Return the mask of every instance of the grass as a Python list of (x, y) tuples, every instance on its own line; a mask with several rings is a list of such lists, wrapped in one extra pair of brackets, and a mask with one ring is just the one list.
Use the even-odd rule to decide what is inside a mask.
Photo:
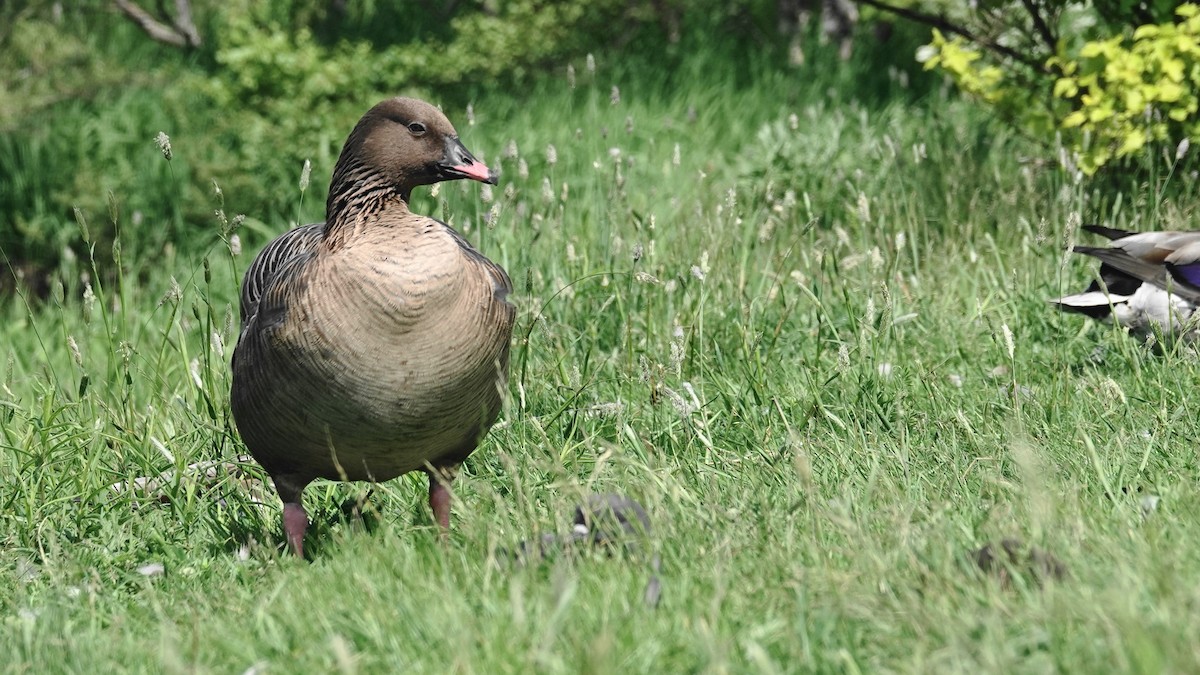
[[(1115, 224), (1146, 228), (1161, 211), (1178, 227), (1189, 214), (1184, 204), (1094, 194), (1024, 160), (1038, 152), (943, 93), (860, 102), (811, 71), (724, 72), (710, 63), (673, 81), (609, 65), (603, 57), (594, 78), (579, 64), (577, 89), (551, 78), (527, 93), (479, 93), (471, 126), (463, 110), (448, 110), (470, 147), (504, 172), (489, 199), (476, 184), (451, 183), (416, 197), (414, 208), (447, 219), (513, 274), (520, 313), (506, 413), (455, 486), (454, 534), (444, 547), (435, 536), (417, 477), (369, 486), (320, 483), (305, 495), (316, 524), (311, 562), (280, 555), (279, 505), (234, 474), (209, 482), (188, 478), (187, 465), (243, 454), (228, 414), (229, 355), (236, 338), (237, 282), (252, 253), (282, 224), (238, 230), (246, 252), (231, 254), (228, 225), (214, 219), (189, 247), (99, 244), (65, 262), (44, 302), (14, 295), (0, 307), (6, 352), (0, 408), (0, 646), (8, 672), (136, 671), (819, 672), (1188, 672), (1200, 661), (1194, 637), (1200, 628), (1197, 419), (1188, 407), (1199, 370), (1183, 345), (1153, 355), (1115, 330), (1052, 312), (1044, 300), (1086, 283), (1093, 271), (1062, 254), (1082, 217), (1115, 214)], [(662, 555), (662, 604), (643, 607), (649, 553), (569, 556), (517, 566), (503, 552), (543, 532), (566, 532), (574, 503), (600, 490), (628, 493), (645, 504), (656, 527), (648, 547)], [(1013, 536), (1050, 550), (1070, 567), (1067, 579), (1042, 588), (1026, 573), (1007, 586), (973, 572), (968, 551)], [(165, 472), (170, 478), (150, 497), (109, 486)], [(228, 195), (211, 206), (255, 220), (254, 205)], [(295, 192), (300, 217), (319, 217), (321, 200)], [(177, 147), (179, 191), (188, 191), (187, 153)], [(343, 503), (358, 499), (369, 517), (343, 519)], [(314, 184), (329, 176), (327, 163), (313, 166)]]

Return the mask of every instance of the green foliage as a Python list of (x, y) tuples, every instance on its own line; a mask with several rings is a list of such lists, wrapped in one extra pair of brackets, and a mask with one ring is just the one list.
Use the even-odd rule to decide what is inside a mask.
[[(1063, 36), (1052, 44), (1031, 42), (1024, 59), (995, 49), (995, 44), (956, 35), (950, 38), (935, 28), (931, 42), (917, 53), (927, 69), (937, 69), (948, 75), (961, 89), (992, 107), (999, 115), (1050, 146), (1060, 142), (1070, 154), (1070, 163), (1089, 176), (1109, 165), (1152, 167), (1165, 153), (1171, 165), (1179, 159), (1171, 152), (1180, 141), (1200, 134), (1196, 91), (1200, 84), (1200, 21), (1195, 4), (1179, 5), (1174, 18), (1139, 26), (1111, 22), (1163, 14), (1163, 3), (1128, 5), (1110, 2), (1099, 8), (1107, 24), (1073, 2), (1047, 3), (1059, 13)], [(1071, 34), (1070, 26), (1085, 26), (1086, 38)], [(1039, 14), (1044, 30), (1051, 30), (1044, 22), (1053, 14)], [(1014, 8), (1012, 17), (1025, 16)], [(1020, 19), (1006, 19), (1015, 26)]]
[[(53, 114), (43, 116), (44, 125), (0, 136), (0, 204), (7, 216), (0, 224), (0, 248), (13, 263), (32, 262), (55, 268), (64, 256), (83, 255), (85, 246), (96, 245), (104, 258), (119, 228), (126, 228), (131, 236), (127, 242), (138, 255), (160, 251), (169, 244), (188, 246), (196, 237), (193, 227), (211, 224), (213, 202), (192, 184), (193, 174), (188, 162), (168, 162), (152, 142), (156, 130), (170, 129), (169, 120), (180, 102), (177, 96), (135, 89), (101, 106), (85, 103), (57, 106)], [(82, 239), (77, 219), (85, 219), (91, 228), (90, 243)], [(175, 138), (177, 150), (189, 151), (193, 138)], [(202, 201), (205, 206), (191, 210), (188, 205)]]
[(1099, 15), (1108, 25), (1119, 28), (1127, 26), (1170, 22), (1174, 18), (1176, 9), (1180, 3), (1176, 0), (1092, 0), (1092, 4)]
[[(69, 256), (82, 250), (74, 213), (79, 208), (102, 252), (123, 228), (129, 244), (160, 252), (166, 245), (203, 248), (212, 244), (219, 229), (212, 213), (218, 208), (248, 214), (249, 245), (291, 222), (321, 218), (326, 176), (345, 136), (367, 103), (401, 93), (427, 97), (460, 111), (482, 91), (528, 84), (548, 70), (562, 75), (573, 62), (582, 83), (588, 77), (582, 55), (594, 51), (602, 63), (656, 63), (667, 73), (694, 50), (743, 60), (737, 51), (715, 47), (731, 27), (750, 33), (769, 23), (771, 3), (766, 0), (667, 2), (609, 0), (557, 2), (326, 2), (322, 0), (192, 2), (205, 45), (188, 54), (150, 40), (104, 0), (70, 3), (30, 0), (0, 5), (0, 211), (0, 249), (16, 269), (29, 269), (36, 288)], [(169, 164), (151, 144), (158, 132), (170, 135), (180, 158)], [(305, 160), (316, 166), (312, 189), (299, 201), (294, 190)], [(683, 29), (676, 44), (667, 35), (672, 16)]]
[[(0, 8), (0, 132), (18, 131), (37, 125), (45, 111), (55, 106), (109, 100), (136, 88), (154, 88), (172, 81), (184, 59), (177, 51), (149, 40), (130, 23), (114, 13), (106, 0), (80, 0), (70, 3), (34, 1), (4, 3)], [(144, 68), (145, 63), (153, 63), (155, 68)]]
[[(170, 167), (151, 142), (157, 131), (175, 132), (175, 121), (191, 115), (196, 103), (184, 92), (189, 61), (176, 50), (150, 41), (131, 24), (113, 13), (108, 1), (87, 0), (76, 3), (27, 2), (5, 3), (0, 25), (0, 214), (0, 259), (25, 273), (25, 283), (44, 291), (48, 274), (86, 252), (75, 211), (90, 224), (92, 246), (105, 258), (120, 226), (132, 235), (125, 245), (158, 252), (169, 242), (187, 246), (193, 238), (190, 226), (211, 220), (211, 202), (193, 202), (202, 190), (189, 183), (193, 175), (188, 165)], [(11, 289), (13, 275), (5, 269), (0, 288)]]
[(1076, 109), (1061, 120), (1061, 127), (1070, 132), (1071, 146), (1079, 155), (1080, 168), (1089, 175), (1110, 161), (1139, 153), (1147, 145), (1174, 144), (1189, 138), (1200, 138), (1200, 107), (1197, 96), (1200, 86), (1200, 6), (1185, 3), (1177, 11), (1180, 22), (1141, 26), (1135, 30), (1131, 40), (1119, 35), (1107, 40), (1089, 41), (1079, 51), (1079, 60), (1057, 59), (1050, 63), (1062, 68), (1063, 76), (1055, 84), (1054, 95), (1066, 101), (1077, 101)]
[[(384, 41), (375, 22), (387, 18), (387, 7), (377, 5), (359, 9), (355, 21), (341, 20), (355, 27), (355, 32), (328, 35), (331, 18), (317, 11), (308, 25), (280, 20), (279, 3), (226, 7), (215, 32), (215, 58), (222, 67), (214, 76), (215, 84), (231, 98), (253, 104), (257, 101), (292, 97), (296, 106), (352, 93), (443, 88), (469, 83), (505, 84), (524, 81), (528, 76), (589, 50), (600, 50), (644, 34), (649, 39), (663, 42), (656, 28), (661, 17), (651, 3), (620, 0), (570, 0), (566, 2), (522, 0), (505, 3), (456, 6), (443, 16), (437, 31), (406, 30), (398, 25)], [(427, 4), (412, 8), (418, 25), (429, 23), (438, 10)], [(691, 3), (697, 11), (719, 3)], [(626, 25), (626, 32), (612, 34), (612, 25)]]

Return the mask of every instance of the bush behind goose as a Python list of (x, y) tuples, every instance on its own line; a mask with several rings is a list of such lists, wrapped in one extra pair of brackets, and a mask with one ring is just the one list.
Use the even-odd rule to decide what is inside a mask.
[(304, 488), (315, 478), (381, 482), (418, 469), (429, 474), (429, 500), (435, 519), (444, 531), (449, 528), (450, 481), (498, 416), (505, 390), (514, 308), (506, 299), (512, 288), (507, 272), (478, 252), (444, 222), (409, 212), (408, 203), (413, 188), (441, 181), (467, 179), (496, 184), (497, 175), (469, 153), (446, 117), (429, 103), (409, 98), (392, 98), (371, 107), (349, 135), (333, 172), (325, 222), (295, 228), (268, 244), (245, 272), (241, 301), (242, 330), (233, 358), (232, 408), (237, 427), (250, 452), (270, 474), (283, 503), (283, 526), (290, 548), (300, 556), (309, 520), (301, 502)]

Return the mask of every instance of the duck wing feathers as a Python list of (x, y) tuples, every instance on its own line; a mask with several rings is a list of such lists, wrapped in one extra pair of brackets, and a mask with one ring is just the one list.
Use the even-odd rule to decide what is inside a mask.
[[(1200, 304), (1200, 232), (1165, 231), (1136, 233), (1087, 224), (1084, 229), (1112, 239), (1108, 247), (1075, 246), (1074, 252), (1095, 257), (1103, 263), (1101, 277), (1108, 283), (1104, 273), (1106, 265), (1109, 272), (1117, 271), (1130, 279), (1148, 283), (1170, 292), (1191, 303)], [(1110, 292), (1124, 294), (1109, 283)]]

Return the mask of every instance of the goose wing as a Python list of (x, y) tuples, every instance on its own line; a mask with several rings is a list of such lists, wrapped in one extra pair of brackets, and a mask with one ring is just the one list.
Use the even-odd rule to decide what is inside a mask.
[(289, 267), (288, 262), (300, 257), (306, 257), (317, 248), (325, 232), (325, 223), (309, 224), (292, 229), (270, 242), (257, 256), (246, 271), (241, 288), (241, 322), (244, 327), (257, 312), (259, 303), (267, 287), (280, 271)]

